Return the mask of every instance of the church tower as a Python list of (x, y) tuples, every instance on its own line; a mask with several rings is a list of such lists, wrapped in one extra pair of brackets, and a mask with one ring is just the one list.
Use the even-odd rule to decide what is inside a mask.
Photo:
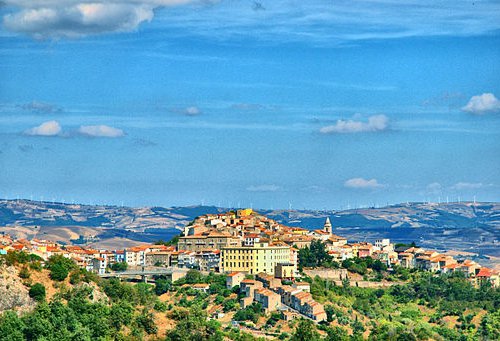
[(326, 232), (330, 234), (332, 234), (332, 225), (331, 225), (329, 217), (327, 217), (325, 222), (323, 230)]

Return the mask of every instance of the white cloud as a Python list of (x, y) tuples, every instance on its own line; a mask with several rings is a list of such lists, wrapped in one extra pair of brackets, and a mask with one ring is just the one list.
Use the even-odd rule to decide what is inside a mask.
[(255, 111), (263, 109), (264, 107), (263, 105), (254, 103), (235, 103), (230, 106), (230, 109), (239, 110), (248, 110)]
[(483, 93), (483, 94), (472, 97), (469, 101), (461, 110), (474, 114), (482, 114), (490, 112), (496, 112), (500, 111), (500, 101), (491, 93)]
[(441, 184), (437, 182), (434, 182), (426, 186), (426, 192), (430, 194), (440, 194), (442, 191), (442, 186)]
[(253, 185), (246, 188), (247, 191), (254, 192), (275, 192), (281, 189), (280, 188), (280, 187), (276, 185), (272, 184), (266, 184), (264, 185)]
[(201, 110), (197, 107), (195, 106), (191, 106), (189, 107), (188, 107), (183, 110), (183, 114), (187, 115), (188, 116), (195, 116), (201, 114)]
[(171, 6), (191, 2), (187, 0), (97, 0), (91, 1), (81, 0), (77, 1), (67, 0), (43, 0), (39, 1), (19, 0), (6, 0), (6, 4), (20, 9), (16, 12), (6, 14), (3, 18), (3, 24), (9, 30), (30, 35), (36, 38), (76, 38), (96, 34), (116, 32), (125, 32), (135, 30), (141, 23), (151, 21), (154, 16), (154, 10), (157, 8)]
[(381, 184), (375, 179), (372, 179), (368, 180), (363, 178), (353, 178), (346, 180), (344, 183), (344, 187), (356, 189), (375, 189), (380, 188), (385, 186)]
[(78, 129), (78, 133), (86, 136), (93, 137), (102, 137), (115, 138), (124, 136), (125, 134), (123, 130), (105, 125), (95, 125), (91, 126), (82, 126)]
[(389, 120), (387, 116), (383, 115), (374, 115), (369, 117), (367, 122), (358, 121), (352, 120), (339, 120), (333, 125), (326, 126), (321, 128), (320, 132), (324, 134), (339, 133), (351, 133), (372, 132), (376, 132), (383, 131), (387, 129)]
[[(271, 0), (264, 4), (265, 10), (254, 11), (250, 1), (190, 0), (3, 0), (9, 12), (4, 18), (4, 26), (10, 30), (44, 38), (77, 37), (94, 34), (135, 30), (141, 23), (152, 20), (155, 15), (159, 16), (160, 29), (175, 34), (197, 35), (215, 37), (220, 39), (246, 37), (250, 34), (259, 39), (281, 42), (289, 40), (328, 44), (336, 44), (340, 42), (373, 39), (389, 39), (419, 36), (463, 36), (480, 35), (500, 29), (498, 1), (482, 1), (474, 7), (467, 1), (454, 1), (416, 0), (399, 1), (379, 0), (360, 0), (356, 1), (338, 0), (334, 2), (322, 0), (294, 1)], [(78, 6), (83, 4), (105, 5), (108, 9), (95, 17), (82, 14)], [(162, 8), (192, 2), (199, 5), (171, 11), (157, 11)]]
[(63, 110), (61, 108), (52, 104), (37, 101), (33, 101), (30, 103), (24, 104), (19, 106), (22, 108), (22, 109), (40, 113), (55, 113), (60, 112)]
[(456, 190), (467, 190), (478, 189), (484, 187), (484, 184), (482, 183), (473, 183), (463, 182), (459, 182), (457, 183), (451, 187), (451, 189)]
[(51, 121), (47, 121), (36, 127), (29, 129), (24, 132), (26, 135), (37, 136), (56, 136), (60, 134), (62, 129), (60, 125), (57, 121), (53, 120)]

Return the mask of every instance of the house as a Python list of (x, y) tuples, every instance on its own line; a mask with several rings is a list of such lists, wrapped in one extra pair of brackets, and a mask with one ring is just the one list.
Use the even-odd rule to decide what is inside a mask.
[(414, 268), (416, 265), (416, 261), (413, 253), (403, 252), (402, 252), (398, 254), (398, 259), (400, 263), (401, 266), (405, 268)]
[(297, 267), (295, 262), (295, 264), (289, 263), (277, 263), (275, 267), (275, 276), (276, 278), (285, 279), (292, 279), (296, 277)]
[(256, 233), (246, 233), (244, 237), (243, 245), (246, 246), (252, 246), (260, 241), (260, 235)]
[(310, 292), (310, 284), (307, 282), (296, 282), (292, 284), (292, 287), (305, 292)]
[(192, 289), (206, 293), (208, 292), (209, 288), (209, 284), (200, 283), (191, 285), (190, 286)]
[(252, 297), (253, 299), (254, 294), (254, 290), (257, 288), (263, 288), (263, 283), (255, 280), (247, 279), (245, 279), (240, 282), (240, 292), (245, 294), (246, 297)]
[(487, 281), (490, 282), (493, 287), (499, 287), (500, 285), (500, 279), (499, 274), (498, 272), (488, 268), (484, 267), (482, 267), (476, 275), (477, 283), (479, 285)]
[(325, 241), (326, 249), (329, 251), (338, 251), (339, 248), (347, 244), (347, 240), (346, 238), (335, 235), (329, 235), (328, 239)]
[(318, 239), (322, 241), (326, 241), (330, 237), (330, 233), (320, 229), (318, 229), (308, 233), (308, 235), (314, 238), (314, 239)]
[(280, 307), (281, 303), (281, 296), (276, 293), (270, 290), (265, 288), (255, 289), (254, 294), (254, 300), (259, 303), (261, 303), (263, 308), (266, 312), (270, 312), (275, 311)]
[(240, 286), (241, 280), (242, 282), (245, 278), (245, 273), (241, 272), (232, 272), (226, 276), (226, 285), (227, 289), (231, 289), (235, 286)]
[(146, 266), (170, 266), (170, 257), (172, 252), (170, 251), (157, 251), (153, 252), (150, 252), (146, 254)]
[(260, 273), (256, 275), (257, 282), (258, 281), (259, 281), (263, 283), (264, 288), (267, 288), (272, 289), (277, 287), (281, 285), (281, 280), (277, 278), (276, 279), (273, 275), (269, 275), (265, 273)]
[(104, 274), (106, 269), (107, 265), (106, 259), (101, 257), (97, 257), (97, 258), (92, 259), (92, 267), (93, 271), (99, 274)]
[(288, 285), (284, 285), (277, 288), (276, 287), (276, 292), (280, 294), (282, 303), (290, 307), (292, 307), (292, 296), (297, 293), (301, 292), (301, 290)]

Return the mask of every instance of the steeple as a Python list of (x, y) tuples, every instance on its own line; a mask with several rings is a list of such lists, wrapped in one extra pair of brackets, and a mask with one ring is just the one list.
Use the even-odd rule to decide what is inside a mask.
[(328, 233), (331, 234), (332, 234), (332, 227), (329, 217), (327, 217), (325, 222), (323, 230)]

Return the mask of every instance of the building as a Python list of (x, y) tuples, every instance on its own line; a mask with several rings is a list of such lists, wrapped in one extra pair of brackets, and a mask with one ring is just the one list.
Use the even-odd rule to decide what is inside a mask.
[(146, 266), (170, 266), (170, 261), (172, 252), (170, 251), (158, 251), (154, 252), (151, 252), (146, 254)]
[(104, 274), (106, 269), (107, 265), (106, 259), (101, 257), (97, 257), (92, 260), (92, 267), (93, 271), (99, 274)]
[(263, 272), (274, 276), (276, 265), (280, 263), (286, 263), (290, 262), (290, 247), (286, 245), (274, 245), (264, 242), (260, 242), (250, 247), (241, 246), (237, 247), (224, 247), (221, 249), (222, 255), (221, 259), (222, 267), (222, 272), (245, 272), (251, 274), (255, 274)]
[(296, 264), (288, 263), (278, 263), (275, 268), (275, 272), (274, 276), (277, 278), (284, 279), (294, 279), (296, 276), (297, 268)]
[(270, 290), (265, 288), (255, 289), (254, 294), (254, 300), (262, 304), (263, 309), (267, 312), (272, 312), (278, 310), (281, 304), (281, 299), (280, 295)]
[(179, 238), (178, 247), (177, 245), (178, 250), (197, 251), (201, 251), (209, 249), (217, 249), (219, 250), (225, 247), (237, 247), (241, 246), (241, 239), (230, 234), (226, 232), (225, 233), (212, 231), (199, 235), (192, 235), (181, 237)]
[(254, 290), (258, 288), (263, 288), (263, 286), (262, 282), (254, 280), (249, 279), (245, 279), (240, 282), (240, 292), (245, 294), (246, 297), (251, 297), (253, 300), (254, 294)]
[(327, 217), (324, 224), (323, 231), (329, 234), (333, 234), (332, 226), (330, 221), (329, 217)]
[(232, 272), (226, 276), (226, 287), (227, 289), (231, 289), (235, 286), (240, 286), (241, 280), (242, 282), (245, 278), (245, 273), (241, 272)]

